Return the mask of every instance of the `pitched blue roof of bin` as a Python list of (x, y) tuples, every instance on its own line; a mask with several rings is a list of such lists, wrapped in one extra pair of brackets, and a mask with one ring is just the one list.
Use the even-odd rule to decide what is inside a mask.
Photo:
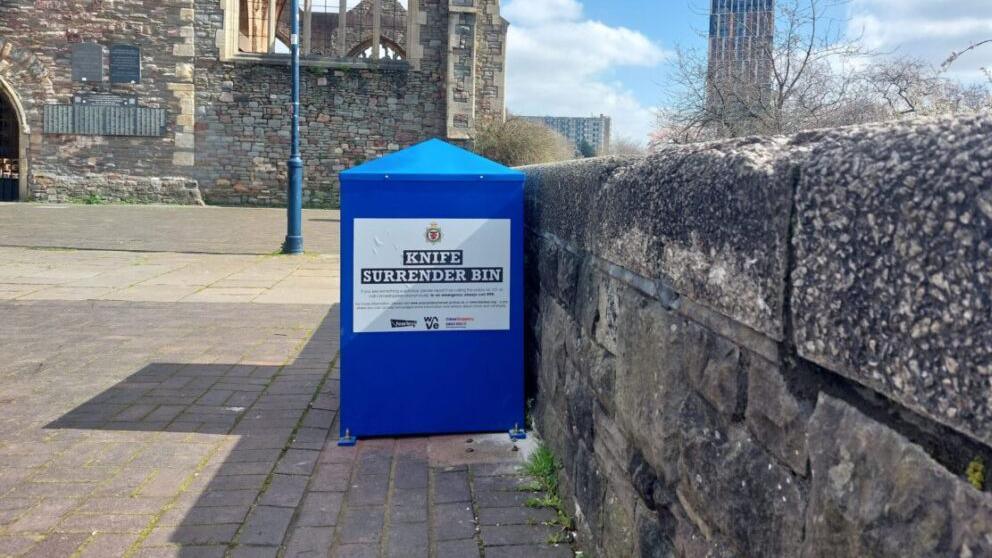
[(525, 174), (438, 139), (432, 139), (408, 148), (365, 163), (341, 173), (342, 177), (357, 180), (381, 180), (385, 177), (402, 179), (435, 180), (467, 180), (522, 181)]

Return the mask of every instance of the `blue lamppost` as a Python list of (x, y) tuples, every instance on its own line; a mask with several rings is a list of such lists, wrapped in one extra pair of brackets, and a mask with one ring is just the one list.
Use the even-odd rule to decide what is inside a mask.
[(299, 0), (291, 0), (291, 40), (292, 108), (291, 137), (291, 153), (288, 162), (287, 233), (282, 250), (284, 254), (299, 254), (303, 252), (302, 222), (302, 160), (300, 152), (299, 124), (300, 112), (300, 41)]

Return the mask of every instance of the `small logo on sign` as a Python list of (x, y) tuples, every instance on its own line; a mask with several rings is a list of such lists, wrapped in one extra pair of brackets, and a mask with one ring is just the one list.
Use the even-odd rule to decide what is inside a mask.
[(417, 320), (405, 320), (391, 319), (390, 321), (391, 327), (395, 329), (402, 328), (416, 328), (417, 324)]
[(429, 227), (427, 228), (425, 236), (428, 243), (435, 244), (442, 240), (442, 231), (437, 223), (431, 223)]

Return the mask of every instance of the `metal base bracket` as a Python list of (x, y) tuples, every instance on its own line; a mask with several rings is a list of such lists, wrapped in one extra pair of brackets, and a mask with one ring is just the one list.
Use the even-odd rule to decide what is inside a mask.
[(350, 430), (346, 429), (344, 434), (340, 437), (337, 443), (338, 447), (348, 447), (355, 446), (357, 442), (357, 438), (351, 435)]
[(522, 440), (527, 438), (526, 431), (518, 427), (509, 430), (509, 435), (510, 439), (515, 441), (518, 440)]

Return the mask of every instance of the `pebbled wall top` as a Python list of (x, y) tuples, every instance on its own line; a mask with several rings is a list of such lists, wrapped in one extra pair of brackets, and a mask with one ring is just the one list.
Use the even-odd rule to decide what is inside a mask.
[(782, 309), (790, 196), (787, 170), (780, 162), (785, 142), (773, 139), (752, 139), (706, 144), (666, 150), (643, 159), (606, 158), (523, 168), (527, 175), (527, 221), (531, 227), (556, 236), (617, 265), (651, 279), (660, 280), (676, 289), (680, 294), (780, 341), (783, 334)]
[(992, 445), (992, 117), (975, 115), (808, 132), (789, 138), (746, 139), (678, 147), (640, 159), (609, 158), (527, 167), (527, 220), (530, 230), (555, 236), (632, 272), (667, 283), (683, 296), (795, 348), (802, 357), (863, 384), (920, 413)]
[(804, 162), (797, 190), (796, 266), (793, 272), (792, 319), (795, 325), (795, 343), (802, 356), (886, 394), (905, 405), (946, 424), (992, 443), (992, 118), (973, 116), (961, 118), (827, 131), (817, 138)]

